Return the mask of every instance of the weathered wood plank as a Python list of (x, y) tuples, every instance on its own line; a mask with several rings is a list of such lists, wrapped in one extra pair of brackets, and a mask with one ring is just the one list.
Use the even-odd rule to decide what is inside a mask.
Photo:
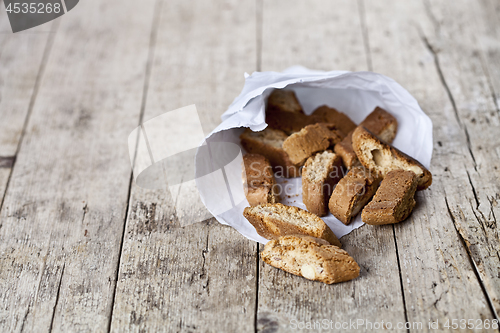
[(63, 16), (23, 140), (1, 213), (0, 246), (0, 331), (87, 331), (102, 332), (108, 330), (121, 240), (129, 191), (130, 165), (126, 145), (128, 134), (137, 124), (140, 111), (154, 3), (149, 0), (138, 2), (108, 1), (104, 2), (88, 0), (80, 3), (70, 14)]
[[(353, 256), (362, 269), (360, 277), (352, 281), (336, 285), (325, 285), (288, 274), (260, 262), (260, 273), (258, 307), (258, 331), (289, 332), (297, 322), (310, 322), (326, 320), (341, 324), (359, 319), (372, 322), (406, 322), (392, 226), (380, 228), (360, 228), (345, 236), (341, 240), (349, 254)], [(322, 70), (344, 69), (351, 70), (369, 70), (369, 65), (360, 18), (360, 9), (354, 1), (318, 1), (308, 2), (270, 1), (264, 3), (262, 70), (281, 70), (292, 65), (299, 64)], [(370, 331), (370, 326), (349, 326), (344, 331)]]
[[(441, 79), (441, 53), (445, 52), (454, 58), (462, 52), (470, 53), (474, 48), (472, 43), (463, 43), (460, 51), (447, 45), (440, 38), (441, 28), (438, 32), (422, 1), (411, 1), (402, 3), (365, 1), (366, 17), (373, 69), (394, 78), (410, 91), (433, 120), (435, 149), (431, 169), (434, 181), (430, 189), (417, 193), (418, 207), (407, 221), (395, 226), (408, 320), (412, 322), (423, 322), (424, 330), (429, 330), (425, 322), (439, 320), (440, 325), (451, 319), (493, 319), (492, 314), (463, 244), (448, 213), (448, 206), (457, 203), (458, 198), (473, 198), (467, 174), (475, 170), (468, 150), (467, 137), (458, 120), (454, 108), (454, 101), (450, 99)], [(476, 75), (471, 67), (464, 68), (464, 64), (448, 63), (450, 70), (461, 71), (465, 77)], [(430, 48), (426, 39), (427, 34), (439, 43), (439, 54)], [(476, 80), (470, 87), (476, 89), (478, 96), (485, 93), (484, 87)], [(445, 7), (460, 7), (462, 11), (470, 8), (463, 3)], [(447, 13), (447, 17), (456, 19), (458, 15)], [(460, 209), (471, 212), (469, 204)], [(468, 28), (464, 24), (460, 39)], [(481, 130), (492, 131), (488, 127)]]
[[(466, 174), (462, 174), (462, 185), (468, 191), (459, 193), (447, 191), (448, 204), (457, 229), (462, 237), (473, 260), (497, 318), (500, 314), (500, 239), (497, 218), (500, 213), (498, 202), (500, 198), (500, 139), (498, 135), (500, 128), (500, 111), (498, 107), (498, 77), (494, 74), (500, 72), (500, 64), (498, 58), (500, 33), (498, 17), (498, 9), (472, 1), (460, 1), (457, 6), (448, 7), (441, 3), (432, 4), (430, 9), (436, 19), (436, 30), (441, 31), (435, 38), (430, 32), (426, 32), (431, 46), (435, 53), (447, 87), (453, 100), (457, 118), (464, 133), (467, 152)], [(458, 172), (451, 171), (452, 181), (456, 181)]]
[[(221, 225), (213, 219), (183, 227), (178, 218), (182, 212), (174, 210), (170, 195), (162, 190), (148, 190), (140, 188), (134, 183), (132, 187), (129, 215), (127, 221), (111, 328), (115, 331), (151, 331), (254, 332), (256, 269), (256, 244), (246, 239), (232, 228)], [(243, 84), (243, 72), (253, 72), (256, 62), (255, 1), (195, 2), (169, 1), (162, 4), (160, 23), (157, 32), (154, 59), (143, 121), (186, 105), (196, 104), (206, 134), (220, 123), (220, 115), (239, 92)]]
[[(42, 60), (49, 49), (48, 41), (53, 33), (41, 33), (50, 29), (54, 25), (50, 23), (43, 27), (36, 27), (29, 33), (12, 33), (6, 11), (0, 10), (0, 17), (0, 134), (0, 208), (12, 168), (30, 108), (30, 103), (36, 91), (37, 79), (41, 76)], [(4, 5), (0, 1), (0, 6)]]

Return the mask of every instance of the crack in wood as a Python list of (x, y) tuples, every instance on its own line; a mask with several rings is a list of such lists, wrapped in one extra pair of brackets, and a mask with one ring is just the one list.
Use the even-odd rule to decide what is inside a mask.
[(495, 310), (494, 304), (485, 286), (480, 274), (479, 269), (476, 263), (473, 259), (472, 254), (470, 248), (470, 244), (464, 236), (464, 232), (459, 224), (454, 217), (448, 202), (447, 198), (445, 196), (445, 201), (447, 209), (453, 225), (458, 235), (461, 242), (467, 253), (470, 264), (474, 272), (485, 297), (488, 303), (489, 308), (494, 317), (498, 320), (500, 320), (499, 316)]
[[(408, 322), (407, 303), (406, 305), (405, 295), (405, 291), (403, 283), (402, 271), (401, 266), (399, 255), (399, 253), (397, 239), (394, 225), (392, 225), (394, 241), (395, 246), (396, 256), (398, 268), (400, 279), (400, 283), (402, 299), (404, 310), (405, 321)], [(407, 332), (410, 332), (409, 328), (407, 328)]]
[(476, 209), (478, 209), (480, 205), (479, 199), (474, 186), (471, 179), (469, 172), (466, 169), (466, 173), (468, 177), (469, 182), (471, 186), (476, 203)]
[(364, 0), (358, 0), (358, 8), (360, 20), (362, 36), (363, 38), (363, 42), (367, 59), (367, 63), (369, 71), (373, 71), (372, 59), (371, 56), (371, 49), (370, 47), (368, 31), (366, 21), (366, 16), (365, 11)]
[(29, 313), (30, 313), (31, 307), (31, 303), (30, 303), (26, 312), (23, 318), (20, 329), (20, 332), (23, 332), (24, 331), (24, 327)]
[(12, 168), (15, 162), (16, 158), (16, 156), (0, 156), (0, 168)]
[(209, 251), (209, 240), (210, 228), (207, 228), (207, 234), (205, 247), (202, 251), (203, 262), (202, 263), (201, 272), (199, 276), (200, 279), (204, 279), (206, 276), (206, 283), (202, 285), (203, 289), (206, 290), (207, 294), (210, 295), (210, 290), (209, 286), (210, 278), (207, 274), (205, 264), (206, 266), (206, 255)]
[(52, 332), (53, 328), (54, 321), (57, 307), (59, 302), (60, 291), (65, 268), (65, 263), (63, 263), (63, 264), (57, 290), (55, 303), (52, 314), (49, 330), (49, 333)]

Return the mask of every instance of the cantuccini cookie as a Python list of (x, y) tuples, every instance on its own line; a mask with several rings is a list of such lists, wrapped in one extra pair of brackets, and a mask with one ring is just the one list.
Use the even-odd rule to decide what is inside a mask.
[(425, 167), (416, 160), (397, 149), (379, 139), (365, 128), (361, 127), (357, 127), (353, 134), (352, 141), (354, 150), (358, 158), (362, 165), (377, 173), (383, 177), (393, 170), (401, 169), (414, 172), (417, 176), (418, 181), (417, 190), (422, 190), (430, 186), (432, 182), (432, 175)]
[(255, 206), (261, 204), (277, 202), (276, 195), (276, 184), (271, 165), (267, 158), (258, 154), (245, 154), (243, 157), (244, 170), (243, 174), (245, 195), (250, 205)]
[(261, 253), (261, 257), (263, 261), (272, 266), (302, 277), (311, 280), (319, 281), (328, 284), (337, 283), (351, 280), (359, 276), (360, 268), (353, 258), (345, 251), (321, 239), (308, 236), (296, 235), (283, 236), (268, 242)]
[(293, 90), (279, 89), (275, 89), (268, 98), (266, 112), (266, 123), (273, 128), (279, 129), (288, 134), (291, 134), (298, 131), (307, 125), (310, 121), (309, 117), (305, 115), (299, 102)]
[[(397, 131), (397, 121), (394, 116), (393, 116), (383, 109), (377, 106), (361, 123), (359, 126), (365, 127), (382, 140), (390, 144), (395, 138)], [(357, 157), (352, 146), (352, 135), (353, 131), (351, 131), (341, 142), (336, 145), (334, 151), (342, 157), (345, 167), (350, 168), (357, 163)]]
[(254, 226), (258, 234), (263, 237), (269, 239), (274, 239), (286, 235), (296, 234), (307, 235), (323, 239), (327, 241), (332, 245), (341, 246), (341, 244), (335, 235), (322, 219), (311, 213), (294, 206), (288, 206), (278, 203), (274, 204), (265, 204), (252, 207), (246, 207), (243, 214), (248, 221)]
[(291, 135), (283, 142), (283, 148), (290, 158), (291, 162), (298, 165), (304, 163), (305, 160), (317, 152), (325, 150), (339, 142), (343, 139), (343, 134), (333, 125), (325, 123), (317, 123), (319, 124), (308, 125), (298, 132)]
[(391, 224), (397, 223), (406, 219), (412, 211), (416, 203), (414, 198), (418, 182), (416, 175), (411, 171), (399, 170), (395, 170), (387, 173), (371, 202), (366, 205), (362, 212), (362, 221), (368, 224), (376, 225)]
[(338, 130), (340, 130), (343, 134), (345, 136), (356, 128), (356, 124), (345, 114), (336, 110), (336, 109), (324, 105), (319, 107), (311, 114), (310, 119), (311, 117), (310, 123), (327, 123), (334, 124)]
[(332, 214), (342, 222), (347, 225), (351, 223), (353, 217), (359, 213), (363, 207), (372, 197), (376, 191), (381, 179), (377, 174), (373, 173), (361, 166), (357, 166), (352, 168), (338, 183), (333, 192), (329, 201), (329, 209)]
[(270, 127), (269, 126), (262, 131), (254, 132), (247, 128), (240, 136), (242, 147), (249, 153), (253, 153), (265, 156), (270, 162), (277, 176), (290, 178), (291, 177), (298, 177), (300, 174), (299, 166), (292, 163), (288, 155), (283, 148), (283, 143), (288, 137), (284, 132)]
[(302, 170), (302, 194), (303, 202), (306, 206), (309, 212), (313, 213), (319, 216), (324, 216), (328, 214), (328, 201), (335, 185), (343, 175), (342, 162), (341, 157), (330, 151), (324, 151), (308, 158)]

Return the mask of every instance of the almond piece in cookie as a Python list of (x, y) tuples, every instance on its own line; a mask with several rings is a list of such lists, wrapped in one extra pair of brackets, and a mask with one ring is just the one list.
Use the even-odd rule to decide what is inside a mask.
[(359, 276), (360, 268), (353, 258), (345, 251), (336, 246), (328, 244), (325, 240), (308, 236), (296, 235), (283, 236), (268, 242), (261, 253), (261, 257), (264, 262), (274, 267), (305, 278), (311, 280), (319, 281), (328, 284), (337, 283), (351, 280)]
[(411, 171), (399, 170), (395, 170), (387, 173), (371, 202), (366, 205), (362, 212), (362, 221), (368, 224), (377, 225), (392, 224), (400, 222), (406, 219), (412, 211), (416, 203), (414, 198), (417, 186), (417, 176)]
[(243, 174), (245, 195), (250, 205), (255, 206), (261, 204), (278, 202), (275, 194), (276, 184), (271, 165), (268, 160), (268, 159), (261, 155), (257, 154), (245, 154), (243, 157), (244, 170)]
[(327, 123), (334, 124), (337, 129), (342, 132), (344, 136), (355, 129), (357, 125), (345, 114), (336, 110), (336, 109), (324, 105), (317, 108), (310, 116), (311, 120), (310, 119), (311, 124), (314, 123)]
[(351, 223), (353, 217), (359, 213), (363, 207), (372, 197), (375, 193), (380, 182), (380, 177), (361, 166), (355, 166), (349, 171), (346, 176), (339, 181), (332, 194), (329, 201), (329, 209), (332, 214), (343, 223), (347, 225)]
[(307, 235), (323, 239), (327, 241), (332, 245), (341, 246), (341, 244), (335, 235), (322, 219), (311, 213), (294, 206), (288, 206), (278, 203), (274, 204), (265, 204), (252, 207), (246, 207), (243, 214), (248, 221), (254, 226), (258, 234), (263, 237), (269, 239), (275, 239), (281, 236), (295, 234)]
[[(390, 144), (395, 138), (397, 131), (397, 121), (393, 116), (383, 109), (377, 106), (363, 121), (359, 126), (365, 127), (379, 138), (384, 141)], [(340, 143), (335, 146), (335, 152), (341, 156), (346, 167), (350, 168), (357, 163), (357, 157), (352, 146), (352, 135), (353, 131), (351, 131)]]
[(418, 180), (417, 190), (423, 190), (430, 186), (432, 182), (432, 175), (425, 167), (416, 160), (377, 138), (373, 133), (369, 132), (366, 128), (358, 127), (353, 134), (352, 141), (354, 150), (358, 158), (362, 165), (377, 173), (382, 177), (386, 175), (391, 171), (401, 169), (414, 172)]
[(291, 135), (283, 142), (283, 147), (293, 164), (302, 164), (306, 159), (314, 154), (314, 153), (325, 150), (339, 142), (343, 139), (343, 134), (336, 129), (334, 125), (323, 123), (317, 123), (319, 124), (308, 125), (298, 132)]
[(268, 98), (266, 112), (266, 123), (273, 128), (279, 129), (288, 134), (299, 131), (304, 127), (309, 124), (310, 121), (308, 116), (304, 114), (301, 106), (293, 90), (279, 89), (275, 89)]
[(328, 201), (335, 185), (343, 175), (342, 165), (342, 161), (340, 157), (330, 151), (325, 151), (308, 158), (302, 171), (302, 193), (303, 201), (309, 212), (313, 213), (319, 216), (324, 216), (328, 214)]
[(259, 154), (265, 156), (270, 162), (274, 169), (276, 176), (287, 177), (285, 178), (298, 177), (300, 174), (299, 166), (294, 165), (290, 160), (287, 154), (283, 148), (283, 143), (288, 137), (284, 132), (270, 127), (269, 126), (262, 131), (254, 132), (249, 129), (247, 129), (240, 135), (241, 143), (244, 149), (249, 153)]

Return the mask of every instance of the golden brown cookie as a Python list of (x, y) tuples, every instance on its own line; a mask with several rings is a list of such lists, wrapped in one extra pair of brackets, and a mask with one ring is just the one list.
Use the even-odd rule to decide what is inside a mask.
[(380, 177), (361, 166), (352, 167), (351, 169), (344, 178), (339, 181), (332, 194), (329, 201), (329, 209), (332, 214), (343, 223), (347, 225), (351, 223), (353, 217), (355, 217), (372, 197), (375, 193), (380, 182)]
[(319, 281), (328, 284), (337, 283), (351, 280), (359, 276), (360, 268), (353, 258), (345, 251), (320, 239), (308, 236), (296, 235), (283, 236), (268, 242), (261, 253), (261, 257), (263, 261), (272, 266), (302, 277), (311, 280)]
[(328, 214), (328, 201), (335, 185), (343, 177), (342, 159), (337, 155), (330, 151), (325, 151), (308, 158), (302, 171), (302, 194), (303, 202), (306, 206), (309, 212), (313, 213), (319, 216), (324, 216)]
[(362, 212), (362, 221), (368, 224), (376, 225), (391, 224), (397, 223), (406, 219), (411, 213), (416, 203), (414, 198), (417, 186), (417, 176), (411, 171), (399, 170), (395, 170), (387, 173), (371, 202), (366, 205)]
[(274, 204), (266, 204), (245, 208), (243, 214), (248, 221), (254, 226), (258, 234), (263, 237), (269, 239), (274, 239), (284, 235), (297, 234), (307, 235), (323, 239), (332, 244), (340, 247), (341, 244), (335, 235), (322, 219), (311, 213), (294, 206), (288, 206), (278, 203)]
[(300, 167), (292, 163), (289, 158), (288, 155), (283, 148), (283, 142), (289, 137), (282, 131), (274, 129), (268, 126), (264, 131), (254, 132), (247, 128), (240, 136), (241, 143), (244, 149), (249, 153), (259, 154), (265, 156), (270, 162), (273, 167), (276, 176), (285, 177), (298, 177), (300, 174)]
[(418, 180), (417, 190), (422, 190), (430, 186), (432, 182), (432, 174), (421, 164), (416, 160), (377, 138), (373, 133), (369, 132), (366, 128), (359, 127), (354, 131), (352, 139), (353, 148), (358, 158), (362, 165), (383, 177), (391, 171), (401, 169), (414, 172), (417, 176)]

